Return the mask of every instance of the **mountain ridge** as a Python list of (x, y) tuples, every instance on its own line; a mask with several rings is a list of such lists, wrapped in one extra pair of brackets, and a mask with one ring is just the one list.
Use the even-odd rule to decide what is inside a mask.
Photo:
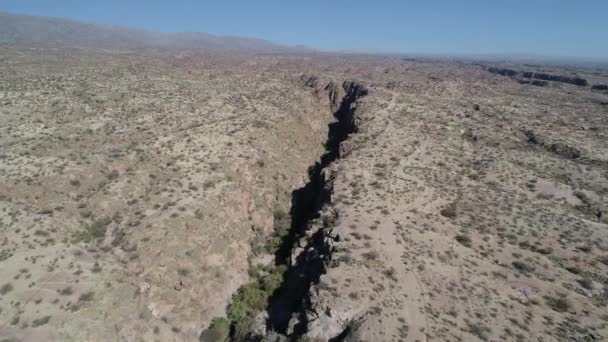
[(109, 25), (85, 22), (64, 18), (0, 12), (0, 44), (43, 47), (84, 47), (107, 48), (186, 48), (266, 52), (281, 52), (310, 50), (300, 47), (293, 47), (277, 44), (267, 40), (250, 37), (215, 35), (203, 32), (188, 32), (166, 33), (150, 31), (143, 29), (119, 25)]

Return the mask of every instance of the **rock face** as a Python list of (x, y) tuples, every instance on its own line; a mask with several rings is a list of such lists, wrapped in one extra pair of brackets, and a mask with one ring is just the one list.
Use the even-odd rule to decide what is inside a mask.
[(531, 130), (524, 130), (523, 133), (527, 139), (527, 142), (533, 144), (538, 145), (542, 145), (544, 142)]
[(526, 138), (528, 143), (544, 147), (548, 151), (556, 154), (564, 158), (571, 159), (577, 159), (581, 157), (581, 152), (576, 148), (567, 144), (559, 142), (552, 143), (548, 143), (542, 138), (537, 135), (534, 131), (530, 130), (524, 130), (523, 133)]
[(576, 148), (563, 143), (554, 143), (548, 146), (548, 150), (565, 158), (570, 159), (576, 159), (580, 157), (581, 155), (580, 151)]
[[(276, 256), (279, 263), (286, 265), (288, 269), (284, 276), (284, 281), (271, 298), (268, 308), (268, 326), (270, 330), (295, 338), (304, 334), (309, 330), (310, 315), (313, 310), (310, 303), (310, 288), (317, 283), (331, 261), (335, 242), (340, 241), (340, 236), (332, 233), (333, 227), (338, 218), (338, 213), (330, 208), (333, 189), (334, 174), (330, 167), (341, 155), (341, 145), (349, 135), (357, 131), (357, 121), (354, 114), (356, 100), (368, 93), (367, 87), (355, 81), (344, 81), (340, 89), (332, 80), (322, 89), (330, 99), (330, 105), (333, 109), (338, 93), (342, 93), (341, 101), (334, 113), (336, 121), (330, 124), (327, 139), (325, 144), (326, 150), (319, 160), (309, 171), (309, 181), (302, 187), (293, 191), (292, 195), (291, 222), (290, 232), (284, 241)], [(302, 77), (305, 85), (314, 88), (318, 85), (318, 77)], [(336, 335), (340, 333), (340, 325), (334, 324)]]
[(582, 78), (574, 77), (570, 77), (558, 75), (553, 75), (544, 73), (530, 72), (523, 72), (521, 77), (528, 78), (539, 79), (541, 80), (558, 82), (571, 84), (579, 86), (587, 86), (588, 84), (587, 80)]
[(503, 68), (489, 67), (487, 70), (492, 73), (498, 74), (499, 75), (513, 77), (511, 76), (515, 76), (519, 73), (517, 71), (510, 69)]
[(596, 90), (608, 90), (608, 85), (604, 84), (596, 84), (591, 87), (591, 89)]
[(306, 87), (315, 88), (317, 88), (319, 81), (318, 77), (317, 77), (313, 75), (307, 75), (305, 74), (301, 76), (301, 80)]
[(517, 79), (517, 81), (521, 84), (528, 84), (536, 86), (543, 87), (548, 85), (548, 83), (547, 81), (537, 80), (521, 79)]
[[(522, 72), (511, 69), (503, 68), (489, 67), (485, 69), (489, 72), (503, 76), (511, 77), (515, 79), (520, 83), (525, 84), (529, 84), (537, 86), (546, 86), (548, 81), (564, 83), (580, 86), (587, 86), (589, 82), (585, 79), (577, 77), (573, 77), (528, 71), (524, 71)], [(597, 89), (595, 85), (592, 89)]]

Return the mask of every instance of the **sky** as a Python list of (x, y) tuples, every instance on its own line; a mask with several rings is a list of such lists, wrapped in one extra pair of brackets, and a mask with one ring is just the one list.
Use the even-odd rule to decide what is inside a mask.
[(221, 1), (187, 0), (160, 1), (150, 0), (0, 0), (0, 11), (61, 17), (96, 23), (125, 25), (154, 31), (169, 32), (197, 31), (214, 34), (256, 37), (287, 45), (302, 45), (332, 51), (383, 52), (449, 55), (480, 55), (576, 57), (608, 59), (608, 0), (428, 0), (424, 1), (392, 0), (333, 0), (329, 1), (313, 0), (296, 1), (288, 0), (225, 0)]

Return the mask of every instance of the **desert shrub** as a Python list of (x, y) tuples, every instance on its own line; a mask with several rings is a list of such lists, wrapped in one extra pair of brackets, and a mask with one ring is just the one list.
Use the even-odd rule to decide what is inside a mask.
[(575, 274), (579, 274), (581, 273), (581, 269), (579, 267), (575, 266), (571, 266), (569, 267), (565, 267), (565, 269), (571, 273)]
[(70, 286), (66, 287), (59, 291), (60, 294), (63, 295), (67, 295), (65, 296), (73, 294), (73, 290)]
[(7, 283), (3, 285), (0, 288), (0, 294), (3, 295), (4, 295), (13, 290), (13, 286), (11, 283)]
[(277, 251), (278, 251), (286, 234), (282, 232), (278, 232), (269, 239), (268, 240), (264, 246), (265, 251), (271, 254), (273, 254)]
[(94, 296), (94, 292), (86, 292), (79, 296), (78, 301), (81, 302), (88, 302), (92, 300)]
[(222, 318), (214, 318), (211, 323), (209, 327), (204, 331), (202, 333), (199, 340), (202, 342), (223, 342), (228, 341), (229, 336), (230, 332), (230, 323), (227, 318), (220, 317)]
[(288, 215), (283, 209), (279, 208), (275, 208), (273, 211), (273, 217), (275, 221), (280, 221), (284, 220), (288, 218)]
[(39, 318), (32, 321), (32, 327), (36, 327), (47, 324), (49, 321), (51, 317), (52, 316), (45, 316), (40, 318)]
[(44, 237), (51, 235), (46, 231), (40, 230), (36, 230), (34, 233), (34, 235)]
[(553, 248), (549, 246), (546, 247), (544, 247), (535, 249), (533, 250), (539, 253), (544, 255), (548, 255), (553, 253)]
[(534, 271), (535, 268), (533, 266), (521, 261), (513, 261), (512, 264), (513, 267), (518, 270), (524, 273), (526, 273)]
[(565, 297), (557, 297), (559, 298), (551, 297), (546, 297), (545, 299), (548, 306), (554, 310), (558, 312), (567, 312), (571, 310), (572, 309), (572, 305), (569, 300)]
[(190, 274), (190, 270), (189, 269), (184, 267), (181, 267), (177, 269), (177, 272), (179, 276), (184, 277), (188, 276)]
[(480, 110), (480, 106), (477, 104), (475, 104), (474, 103), (473, 108), (475, 111), (479, 111)]
[(379, 255), (376, 251), (372, 251), (361, 254), (365, 260), (370, 261), (378, 259)]
[(85, 227), (84, 231), (77, 232), (74, 236), (74, 241), (77, 242), (84, 241), (82, 242), (87, 242), (104, 237), (107, 229), (107, 226), (111, 223), (112, 219), (108, 217), (104, 217), (94, 221), (89, 225)]
[(484, 341), (487, 341), (489, 337), (488, 335), (492, 332), (491, 328), (480, 322), (475, 323), (467, 322), (469, 332)]
[(252, 332), (253, 331), (254, 317), (252, 316), (243, 316), (239, 317), (232, 322), (232, 340), (237, 341), (246, 341), (251, 338)]
[(593, 247), (589, 245), (586, 245), (582, 246), (578, 246), (577, 249), (585, 253), (590, 253), (592, 251)]
[(583, 192), (579, 191), (574, 191), (573, 195), (577, 197), (580, 201), (587, 205), (588, 205), (592, 202), (591, 201), (587, 195)]
[(107, 228), (107, 225), (111, 222), (110, 218), (105, 217), (94, 221), (91, 225), (87, 226), (87, 231), (95, 238), (99, 238), (104, 236)]
[(255, 266), (250, 269), (251, 282), (241, 287), (233, 297), (227, 311), (227, 315), (232, 327), (232, 340), (239, 341), (244, 341), (251, 337), (251, 333), (255, 317), (267, 307), (269, 298), (280, 285), (283, 279), (283, 274), (286, 270), (286, 266), (279, 266), (274, 268), (259, 266)]
[(587, 278), (581, 278), (583, 279), (578, 279), (577, 282), (584, 288), (589, 290), (593, 289), (593, 282), (591, 279)]
[(101, 265), (97, 262), (96, 261), (90, 271), (93, 273), (98, 273), (102, 271), (102, 269)]
[(448, 218), (452, 219), (456, 217), (457, 214), (455, 205), (452, 204), (448, 206), (440, 211), (440, 214), (445, 217)]
[(109, 180), (113, 180), (117, 179), (120, 175), (119, 171), (114, 169), (107, 175), (107, 177)]
[(465, 246), (470, 248), (472, 246), (472, 242), (471, 238), (467, 235), (461, 235), (463, 234), (459, 235), (458, 235), (455, 237), (456, 241)]
[(272, 237), (266, 242), (265, 248), (268, 253), (274, 254), (280, 247), (285, 237), (289, 234), (289, 230), (291, 223), (290, 216), (282, 209), (278, 208), (273, 211), (274, 233)]

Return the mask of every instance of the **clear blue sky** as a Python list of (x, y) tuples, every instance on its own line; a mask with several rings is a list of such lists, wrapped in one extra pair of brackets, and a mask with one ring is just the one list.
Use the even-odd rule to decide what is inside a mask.
[(608, 0), (428, 0), (424, 1), (390, 0), (329, 0), (284, 0), (200, 1), (190, 0), (156, 1), (152, 0), (0, 0), (0, 11), (64, 17), (83, 21), (125, 25), (163, 32), (194, 31), (264, 38), (279, 43), (292, 45), (301, 44), (327, 50), (346, 50), (443, 54), (530, 54), (535, 55), (585, 57), (608, 59)]

